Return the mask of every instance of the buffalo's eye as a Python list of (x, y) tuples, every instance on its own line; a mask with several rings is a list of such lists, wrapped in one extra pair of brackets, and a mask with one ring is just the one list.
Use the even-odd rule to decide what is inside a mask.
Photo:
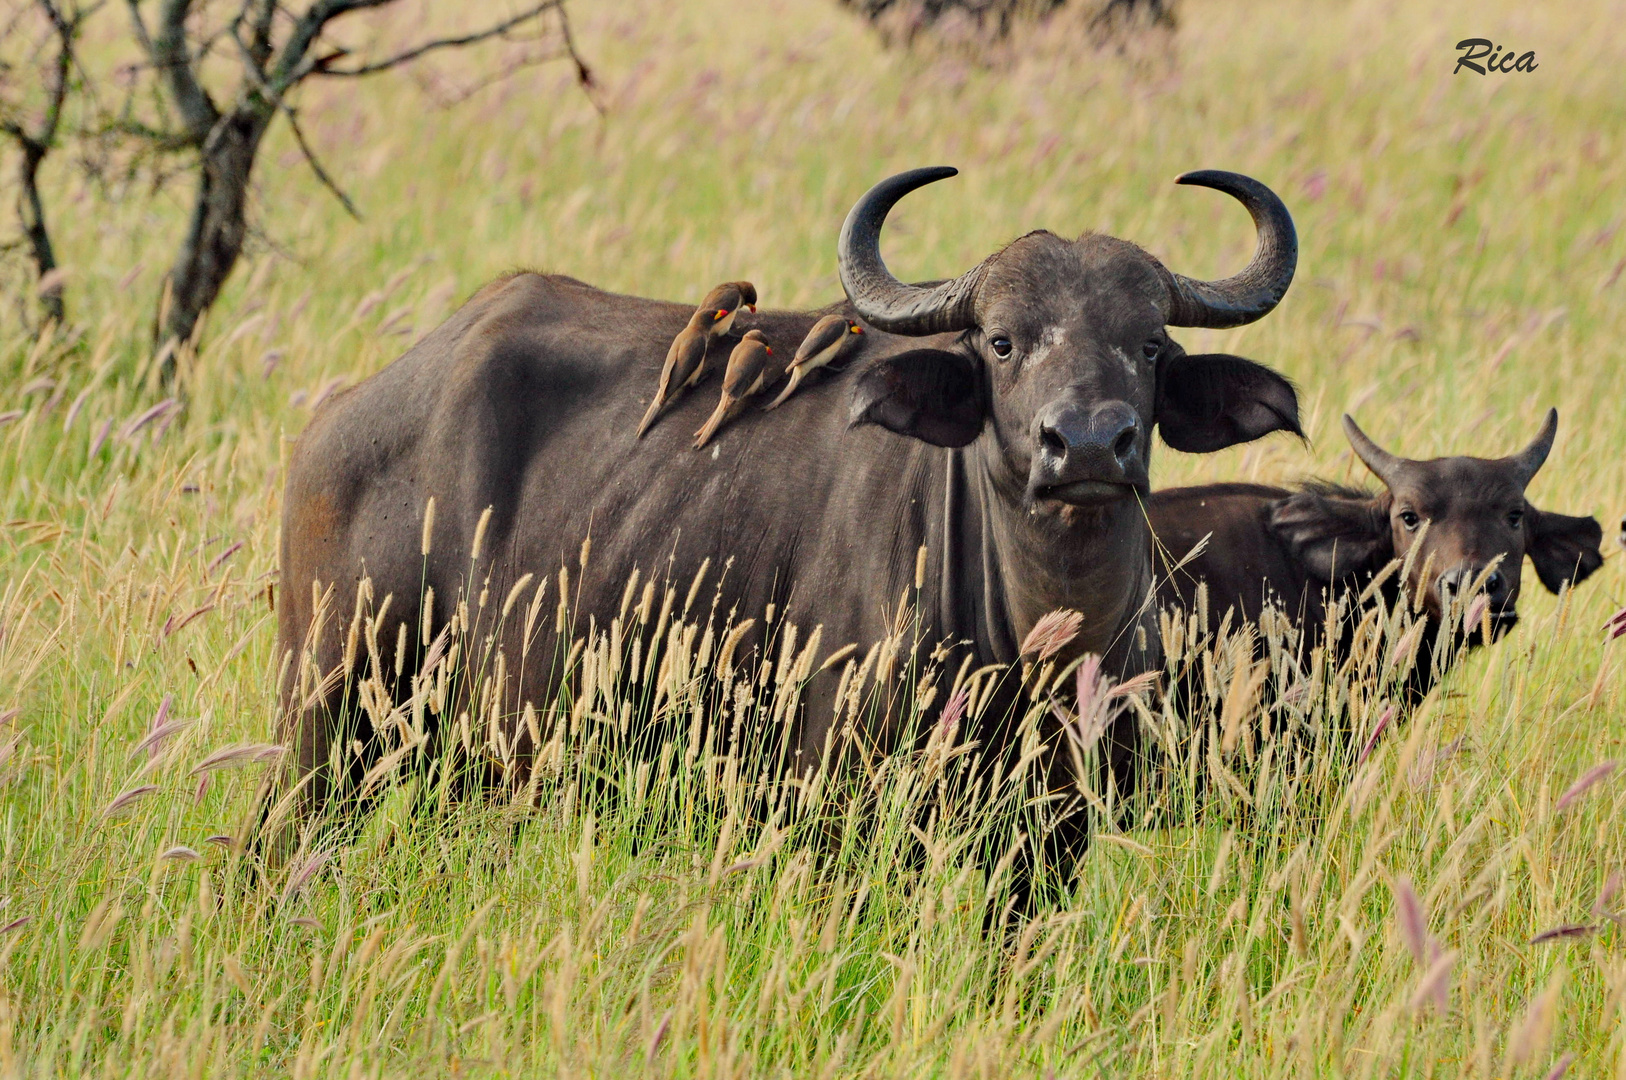
[(1399, 515), (1401, 521), (1407, 530), (1414, 530), (1419, 526), (1420, 522), (1419, 516), (1412, 510), (1407, 509), (1401, 511)]
[(1149, 361), (1157, 359), (1162, 350), (1162, 343), (1156, 339), (1149, 339), (1143, 344), (1142, 349), (1143, 356)]
[(997, 335), (991, 339), (990, 343), (993, 350), (1000, 359), (1008, 358), (1011, 354), (1014, 346), (1008, 337), (1001, 335)]
[(1521, 509), (1514, 509), (1507, 514), (1507, 521), (1509, 526), (1515, 529), (1519, 528), (1524, 517), (1524, 511)]

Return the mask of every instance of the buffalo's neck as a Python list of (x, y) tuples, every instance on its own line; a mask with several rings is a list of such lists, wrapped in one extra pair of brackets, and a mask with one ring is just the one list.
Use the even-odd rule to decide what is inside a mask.
[(1072, 647), (1127, 661), (1137, 626), (1148, 609), (1153, 586), (1150, 535), (1144, 512), (1134, 499), (1098, 508), (1028, 506), (1020, 486), (1003, 476), (1003, 466), (986, 439), (950, 453), (945, 511), (946, 535), (962, 550), (945, 552), (948, 561), (969, 571), (962, 579), (966, 587), (956, 597), (945, 594), (944, 611), (953, 611), (956, 629), (985, 643), (996, 662), (1015, 662), (1022, 637), (1045, 614), (1063, 608), (1077, 611), (1085, 618)]

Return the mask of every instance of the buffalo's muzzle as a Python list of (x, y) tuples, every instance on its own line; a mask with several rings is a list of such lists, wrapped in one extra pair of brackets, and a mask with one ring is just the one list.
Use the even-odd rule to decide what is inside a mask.
[[(1460, 600), (1464, 598), (1461, 594), (1470, 587), (1484, 570), (1484, 566), (1469, 566), (1456, 567), (1441, 574), (1438, 579), (1438, 589), (1442, 599), (1449, 598)], [(1500, 570), (1493, 570), (1486, 575), (1482, 586), (1483, 594), (1489, 603), (1493, 613), (1511, 605), (1511, 584), (1508, 579)]]
[(1484, 570), (1484, 565), (1462, 565), (1443, 572), (1437, 579), (1437, 589), (1442, 608), (1447, 599), (1457, 605), (1467, 623), (1464, 627), (1472, 643), (1482, 643), (1484, 615), (1477, 614), (1487, 609), (1492, 641), (1498, 639), (1514, 627), (1518, 620), (1514, 583), (1499, 570), (1492, 570), (1485, 576), (1480, 593), (1473, 597), (1464, 595)]
[(1036, 446), (1028, 483), (1029, 498), (1052, 498), (1078, 507), (1112, 502), (1148, 487), (1147, 469), (1141, 447), (1141, 424), (1137, 412), (1124, 401), (1110, 401), (1087, 404), (1067, 395), (1048, 404), (1035, 417), (1034, 430)]

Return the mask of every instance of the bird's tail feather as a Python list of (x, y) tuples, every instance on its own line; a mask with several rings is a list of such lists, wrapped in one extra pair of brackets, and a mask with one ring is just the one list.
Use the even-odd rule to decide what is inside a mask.
[(705, 423), (696, 433), (695, 449), (701, 449), (707, 444), (729, 417), (729, 403), (726, 399), (720, 403)]
[(666, 404), (665, 399), (664, 386), (661, 391), (657, 393), (643, 417), (637, 429), (636, 438), (641, 439), (646, 433), (664, 409)]
[(802, 379), (803, 369), (798, 368), (792, 370), (786, 386), (773, 401), (764, 407), (764, 411), (771, 411), (775, 409), (793, 394)]

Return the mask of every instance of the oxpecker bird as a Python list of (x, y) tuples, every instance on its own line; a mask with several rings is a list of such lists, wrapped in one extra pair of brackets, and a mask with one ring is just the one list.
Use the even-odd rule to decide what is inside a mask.
[(790, 366), (789, 381), (773, 402), (764, 407), (767, 411), (775, 409), (789, 397), (807, 375), (830, 364), (857, 345), (864, 330), (855, 320), (832, 314), (821, 318), (811, 329), (798, 348)]
[(732, 327), (739, 309), (743, 307), (755, 313), (757, 296), (754, 285), (748, 281), (736, 281), (719, 284), (707, 294), (696, 311), (696, 318), (702, 318), (709, 336), (714, 339), (719, 338), (728, 333)]
[(641, 438), (670, 403), (675, 400), (680, 390), (693, 382), (702, 371), (710, 340), (705, 318), (706, 312), (703, 308), (691, 316), (688, 324), (676, 337), (671, 344), (661, 373), (657, 391), (637, 430), (637, 437)]
[(739, 308), (743, 306), (754, 313), (757, 296), (754, 285), (747, 280), (722, 283), (710, 290), (691, 316), (687, 326), (675, 338), (667, 355), (656, 394), (638, 428), (636, 437), (641, 438), (683, 389), (695, 386), (709, 374), (708, 359), (712, 343), (727, 334), (733, 325)]
[(695, 448), (700, 449), (711, 439), (722, 425), (741, 411), (746, 398), (759, 392), (779, 374), (773, 359), (773, 352), (760, 330), (753, 329), (747, 332), (731, 353), (726, 368), (720, 401), (708, 420), (696, 434)]

